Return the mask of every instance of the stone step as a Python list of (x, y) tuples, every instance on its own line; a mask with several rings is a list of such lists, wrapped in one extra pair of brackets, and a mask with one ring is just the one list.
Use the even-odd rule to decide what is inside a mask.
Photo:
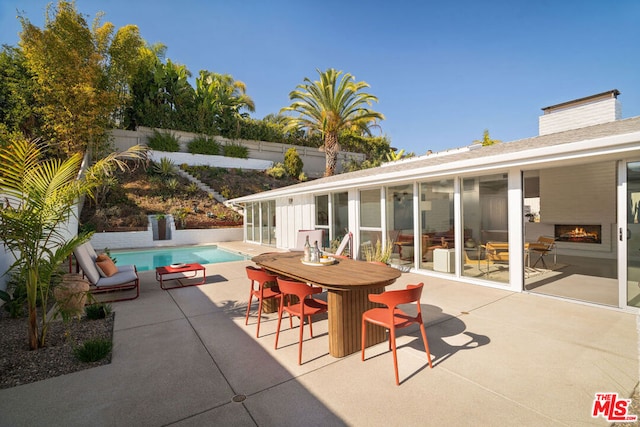
[(176, 168), (178, 174), (183, 177), (194, 183), (202, 190), (206, 192), (212, 196), (215, 200), (238, 213), (243, 215), (243, 209), (232, 204), (227, 202), (229, 201), (226, 198), (216, 191), (192, 175), (185, 171), (179, 168)]

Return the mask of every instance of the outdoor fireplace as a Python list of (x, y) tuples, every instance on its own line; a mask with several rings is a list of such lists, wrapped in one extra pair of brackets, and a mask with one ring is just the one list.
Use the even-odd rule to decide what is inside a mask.
[(592, 243), (601, 244), (601, 225), (565, 225), (555, 224), (555, 237), (557, 241), (565, 242), (588, 243)]

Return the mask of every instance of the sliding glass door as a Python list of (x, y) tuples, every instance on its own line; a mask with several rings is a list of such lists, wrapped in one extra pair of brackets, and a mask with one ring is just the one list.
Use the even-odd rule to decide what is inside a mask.
[[(640, 161), (636, 162), (629, 162), (626, 166), (626, 222), (627, 233), (626, 248), (626, 271), (627, 305), (634, 307), (640, 307)], [(622, 236), (622, 229), (620, 233)]]
[(508, 228), (508, 181), (506, 173), (466, 178), (463, 179), (462, 192), (464, 241), (463, 262), (463, 276), (482, 278), (496, 282), (509, 283), (509, 257), (516, 255), (509, 251)]

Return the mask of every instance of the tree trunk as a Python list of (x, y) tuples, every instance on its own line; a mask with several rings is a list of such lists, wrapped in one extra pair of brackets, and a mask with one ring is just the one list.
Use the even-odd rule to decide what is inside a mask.
[(32, 351), (38, 349), (38, 339), (37, 314), (35, 309), (32, 310), (29, 306), (29, 329), (28, 333), (29, 347)]
[(29, 320), (28, 327), (28, 337), (29, 347), (32, 351), (38, 349), (39, 343), (38, 331), (37, 312), (38, 273), (36, 267), (28, 268), (27, 275), (27, 281), (26, 285), (27, 289), (27, 299)]
[(339, 151), (338, 136), (336, 132), (326, 132), (324, 142), (325, 146), (326, 166), (324, 177), (326, 177), (334, 175), (337, 163), (338, 151)]

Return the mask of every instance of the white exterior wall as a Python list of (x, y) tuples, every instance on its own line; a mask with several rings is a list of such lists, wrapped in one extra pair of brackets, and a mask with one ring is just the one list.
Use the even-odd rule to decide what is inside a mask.
[(306, 230), (313, 229), (315, 224), (313, 204), (314, 202), (313, 195), (307, 194), (286, 198), (280, 198), (276, 200), (276, 235), (277, 247), (283, 249), (289, 249), (295, 247), (297, 240), (297, 234), (298, 230)]
[(578, 249), (581, 256), (597, 256), (607, 258), (614, 258), (616, 254), (616, 243), (614, 239), (612, 230), (616, 227), (616, 162), (602, 162), (582, 165), (544, 169), (540, 170), (540, 194), (541, 198), (540, 225), (536, 226), (525, 224), (528, 228), (527, 235), (537, 227), (545, 235), (554, 235), (554, 224), (567, 224), (567, 218), (571, 218), (570, 224), (602, 224), (602, 244), (595, 244), (563, 242), (557, 242), (558, 252), (568, 255), (577, 254)]
[(550, 134), (610, 122), (621, 119), (621, 106), (619, 102), (615, 97), (608, 99), (578, 106), (574, 106), (566, 109), (552, 112), (539, 117), (539, 134), (542, 135)]
[(113, 249), (148, 248), (152, 247), (173, 246), (180, 246), (202, 244), (213, 244), (217, 242), (234, 241), (243, 241), (243, 227), (212, 229), (198, 229), (176, 230), (174, 222), (170, 222), (170, 239), (166, 240), (154, 240), (152, 227), (149, 225), (147, 231), (127, 232), (113, 232), (95, 233), (90, 240), (93, 247), (97, 250), (102, 250), (106, 248)]

